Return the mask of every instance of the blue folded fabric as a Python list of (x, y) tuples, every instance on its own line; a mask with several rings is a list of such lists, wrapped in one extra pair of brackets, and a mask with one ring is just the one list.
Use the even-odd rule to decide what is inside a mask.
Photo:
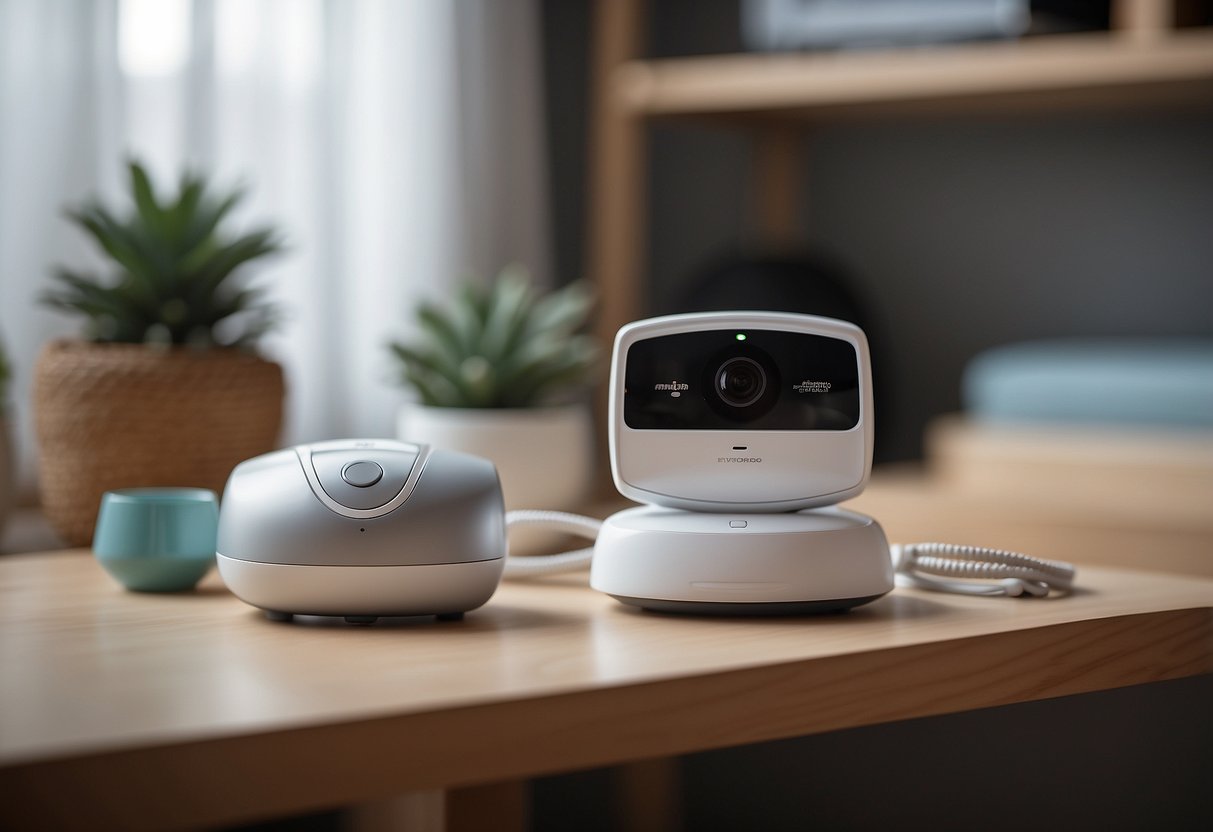
[(962, 384), (962, 400), (971, 417), (984, 422), (1084, 423), (1201, 428), (1213, 427), (1213, 339), (1078, 339), (1019, 343), (989, 350), (975, 357), (966, 368)]

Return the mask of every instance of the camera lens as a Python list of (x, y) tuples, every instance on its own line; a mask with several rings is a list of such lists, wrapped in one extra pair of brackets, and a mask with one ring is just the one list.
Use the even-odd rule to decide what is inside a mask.
[(766, 373), (760, 364), (752, 359), (744, 357), (735, 357), (722, 364), (716, 374), (716, 390), (722, 401), (734, 407), (747, 407), (761, 398), (766, 389), (767, 383)]

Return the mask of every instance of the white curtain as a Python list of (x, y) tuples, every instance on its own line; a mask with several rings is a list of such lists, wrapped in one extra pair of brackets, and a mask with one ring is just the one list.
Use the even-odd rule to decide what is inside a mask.
[(549, 251), (537, 0), (0, 0), (0, 335), (17, 370), (12, 393), (24, 483), (32, 482), (36, 458), (28, 393), (36, 353), (48, 338), (75, 334), (79, 324), (36, 305), (54, 263), (105, 267), (82, 235), (62, 219), (62, 207), (91, 194), (122, 201), (124, 156), (143, 158), (166, 185), (186, 163), (211, 171), (218, 184), (246, 183), (251, 193), (232, 226), (277, 223), (288, 238), (289, 251), (254, 274), (288, 315), (284, 326), (262, 344), (266, 354), (284, 363), (289, 379), (286, 443), (341, 436), (391, 435), (394, 410), (402, 398), (383, 344), (410, 333), (410, 308), (420, 297), (444, 295), (462, 278), (485, 278), (510, 261), (526, 263), (541, 283), (549, 280)]

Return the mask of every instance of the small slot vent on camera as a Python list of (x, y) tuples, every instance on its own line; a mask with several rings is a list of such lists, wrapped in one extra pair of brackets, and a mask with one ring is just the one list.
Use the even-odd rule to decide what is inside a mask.
[(748, 446), (732, 446), (732, 450), (737, 451), (743, 451), (748, 450)]

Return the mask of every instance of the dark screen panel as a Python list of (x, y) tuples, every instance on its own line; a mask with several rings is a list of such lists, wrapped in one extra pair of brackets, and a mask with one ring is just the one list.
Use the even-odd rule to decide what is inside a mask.
[(859, 360), (854, 346), (845, 340), (818, 335), (772, 330), (740, 329), (705, 331), (662, 336), (638, 341), (629, 347), (625, 372), (624, 421), (632, 429), (685, 430), (849, 430), (859, 422)]

